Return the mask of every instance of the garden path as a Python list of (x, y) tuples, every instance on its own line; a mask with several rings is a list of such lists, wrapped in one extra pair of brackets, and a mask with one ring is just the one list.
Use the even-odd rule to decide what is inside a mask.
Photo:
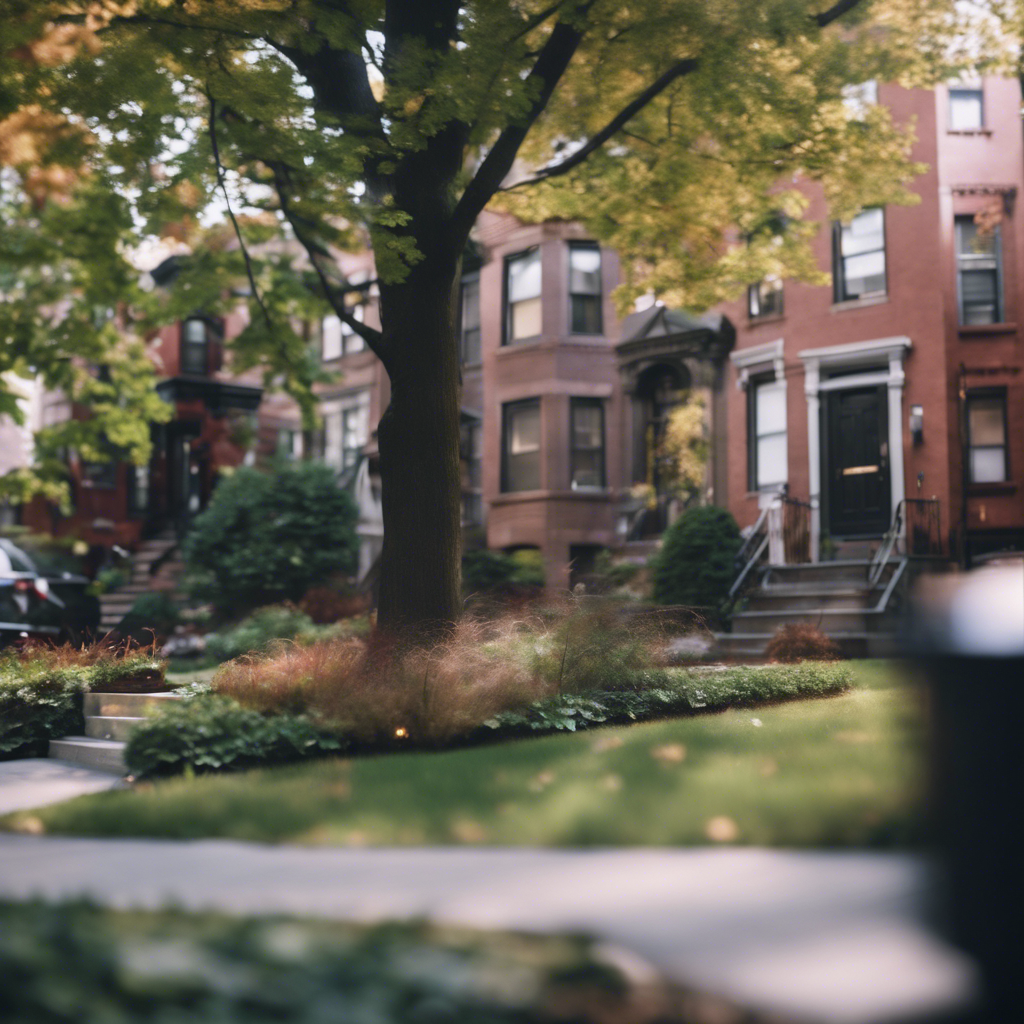
[(86, 794), (117, 787), (123, 784), (120, 775), (50, 758), (26, 758), (0, 762), (0, 814), (52, 804)]
[(313, 915), (344, 920), (428, 919), (441, 923), (536, 932), (585, 932), (635, 952), (677, 981), (756, 1009), (837, 1024), (873, 1024), (956, 1007), (969, 998), (975, 981), (969, 963), (929, 932), (922, 918), (931, 883), (927, 863), (915, 855), (742, 849), (689, 849), (545, 850), (485, 848), (333, 849), (272, 846), (223, 841), (106, 840), (0, 835), (0, 897), (62, 899), (87, 896), (111, 907), (156, 908), (170, 902), (184, 909), (216, 909), (232, 913)]

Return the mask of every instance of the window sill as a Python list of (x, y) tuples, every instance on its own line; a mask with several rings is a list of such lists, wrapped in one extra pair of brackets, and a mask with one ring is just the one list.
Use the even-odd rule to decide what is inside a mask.
[(985, 128), (969, 129), (956, 129), (948, 128), (946, 134), (957, 136), (991, 136), (994, 130)]
[(1006, 322), (1007, 323), (968, 325), (960, 325), (958, 329), (961, 337), (979, 337), (1005, 335), (1017, 333), (1018, 328), (1016, 323)]
[(968, 496), (989, 496), (1012, 495), (1016, 493), (1018, 489), (1015, 483), (1008, 481), (1002, 481), (1000, 482), (976, 483), (968, 483), (967, 490)]
[(829, 311), (833, 313), (875, 306), (888, 303), (889, 297), (887, 293), (882, 294), (870, 295), (833, 303)]
[(756, 316), (748, 316), (748, 326), (753, 327), (763, 324), (776, 323), (785, 319), (785, 313), (775, 313)]
[(461, 363), (461, 368), (465, 371), (476, 371), (482, 369), (482, 360), (477, 360), (472, 362)]

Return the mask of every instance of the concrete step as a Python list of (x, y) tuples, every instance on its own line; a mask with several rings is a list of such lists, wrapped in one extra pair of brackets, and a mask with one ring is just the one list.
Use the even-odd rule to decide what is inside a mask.
[(127, 717), (142, 718), (149, 711), (162, 706), (166, 701), (179, 699), (174, 693), (129, 694), (107, 693), (89, 693), (84, 696), (84, 712), (87, 717)]
[(122, 742), (126, 742), (132, 730), (145, 719), (140, 717), (114, 716), (87, 716), (85, 720), (85, 733), (87, 737)]
[(801, 611), (811, 609), (854, 610), (874, 607), (881, 592), (864, 588), (828, 588), (812, 587), (805, 589), (788, 587), (754, 589), (745, 595), (746, 603), (745, 611)]
[[(828, 637), (835, 642), (841, 654), (846, 658), (891, 657), (899, 656), (905, 651), (899, 634), (892, 632), (866, 633), (868, 632), (831, 632)], [(764, 653), (772, 634), (762, 633), (713, 633), (715, 643), (708, 654), (708, 660), (719, 660), (743, 662), (750, 661), (765, 661)]]
[(789, 608), (758, 611), (742, 611), (733, 616), (733, 625), (740, 633), (773, 633), (782, 626), (794, 623), (809, 623), (817, 627), (830, 636), (838, 632), (877, 632), (891, 624), (891, 617), (872, 610), (816, 607), (804, 609), (793, 609)]
[[(867, 560), (852, 560), (843, 562), (837, 561), (766, 567), (762, 583), (771, 586), (804, 583), (810, 583), (828, 586), (835, 585), (866, 584), (873, 564)], [(886, 581), (895, 570), (897, 563), (889, 561), (883, 570), (881, 582)]]
[(125, 743), (85, 736), (70, 736), (57, 740), (50, 740), (49, 745), (49, 757), (66, 761), (71, 761), (94, 769), (112, 772), (118, 774), (124, 774), (126, 770), (123, 758)]

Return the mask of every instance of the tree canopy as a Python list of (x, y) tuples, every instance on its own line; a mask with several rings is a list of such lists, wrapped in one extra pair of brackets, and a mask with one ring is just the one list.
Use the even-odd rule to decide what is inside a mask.
[[(250, 324), (236, 342), (236, 366), (259, 366), (311, 408), (316, 369), (288, 319), (301, 309), (335, 310), (381, 358), (393, 382), (392, 409), (381, 429), (387, 560), (400, 550), (395, 491), (443, 506), (427, 535), (458, 529), (457, 384), (453, 319), (458, 263), (477, 216), (491, 202), (525, 219), (578, 219), (622, 256), (621, 305), (648, 291), (674, 305), (703, 309), (768, 274), (820, 280), (807, 243), (815, 231), (799, 181), (819, 182), (833, 216), (847, 216), (864, 204), (911, 202), (913, 124), (895, 124), (883, 105), (857, 112), (844, 102), (844, 87), (872, 79), (930, 84), (993, 48), (982, 39), (989, 9), (946, 0), (630, 0), (0, 0), (0, 157), (8, 199), (2, 216), (38, 248), (3, 244), (0, 265), (15, 268), (25, 299), (0, 321), (18, 362), (0, 365), (62, 379), (44, 351), (108, 364), (116, 343), (107, 328), (72, 329), (90, 308), (122, 301), (144, 325), (226, 302), (227, 283), (249, 278)], [(129, 256), (142, 238), (186, 238), (193, 253), (169, 303), (137, 292)], [(372, 245), (381, 291), (381, 331), (354, 320), (337, 253)], [(425, 569), (420, 605), (439, 574), (446, 579), (443, 619), (457, 602), (457, 551)], [(398, 436), (416, 437), (430, 422), (435, 448), (400, 466)], [(69, 304), (55, 320), (48, 282), (61, 267)], [(130, 396), (116, 408), (151, 416), (144, 398)], [(110, 430), (110, 441), (141, 453), (141, 442)], [(298, 266), (279, 238), (301, 245), (306, 261)], [(444, 395), (428, 407), (412, 387)]]

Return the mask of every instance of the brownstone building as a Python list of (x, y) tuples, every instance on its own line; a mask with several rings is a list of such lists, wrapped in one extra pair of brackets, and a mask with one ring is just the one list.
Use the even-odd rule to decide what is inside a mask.
[[(988, 79), (927, 91), (880, 85), (876, 101), (889, 105), (897, 121), (916, 120), (915, 157), (929, 168), (913, 185), (921, 200), (917, 206), (865, 210), (851, 223), (820, 232), (816, 245), (820, 265), (833, 273), (832, 289), (787, 282), (764, 282), (727, 310), (738, 326), (737, 344), (730, 356), (728, 434), (728, 505), (742, 525), (754, 521), (762, 494), (787, 484), (790, 494), (811, 504), (811, 558), (835, 542), (881, 537), (904, 498), (912, 504), (902, 528), (932, 529), (920, 516), (935, 517), (944, 552), (968, 558), (990, 551), (1024, 546), (1024, 357), (1020, 325), (1024, 235), (1017, 202), (1024, 170), (1018, 81)], [(812, 192), (810, 217), (824, 217), (822, 197)]]
[[(642, 556), (680, 508), (660, 459), (660, 442), (671, 409), (701, 393), (711, 461), (697, 499), (730, 508), (743, 528), (782, 490), (806, 506), (809, 538), (804, 557), (875, 547), (900, 509), (905, 544), (923, 539), (941, 554), (968, 559), (990, 551), (1024, 546), (1024, 390), (1021, 330), (1024, 233), (1016, 200), (1024, 182), (1019, 82), (992, 78), (924, 92), (890, 85), (860, 89), (858, 102), (885, 102), (899, 121), (916, 120), (915, 158), (929, 167), (914, 185), (919, 205), (865, 210), (849, 224), (825, 225), (815, 242), (820, 266), (833, 274), (832, 288), (765, 280), (742, 300), (700, 318), (653, 303), (619, 321), (611, 295), (619, 279), (618, 257), (571, 223), (523, 224), (508, 216), (485, 212), (464, 263), (462, 294), (464, 521), (467, 541), (499, 549), (535, 548), (542, 554), (550, 587), (562, 588), (604, 548)], [(161, 332), (153, 353), (162, 368), (161, 392), (175, 405), (175, 421), (158, 432), (156, 456), (148, 472), (79, 467), (77, 528), (115, 524), (106, 536), (130, 542), (146, 525), (203, 507), (220, 470), (247, 458), (241, 434), (261, 396), (255, 382), (233, 380), (222, 365), (221, 342), (242, 325), (196, 317)], [(308, 328), (325, 364), (340, 373), (320, 394), (324, 428), (316, 449), (360, 499), (364, 574), (379, 553), (381, 530), (373, 432), (389, 398), (386, 374), (360, 338), (334, 316)], [(300, 453), (303, 440), (294, 408), (279, 398), (263, 397), (258, 422), (261, 449)], [(369, 254), (342, 259), (358, 315), (377, 325), (375, 274)], [(825, 220), (824, 200), (810, 187), (810, 216)]]

